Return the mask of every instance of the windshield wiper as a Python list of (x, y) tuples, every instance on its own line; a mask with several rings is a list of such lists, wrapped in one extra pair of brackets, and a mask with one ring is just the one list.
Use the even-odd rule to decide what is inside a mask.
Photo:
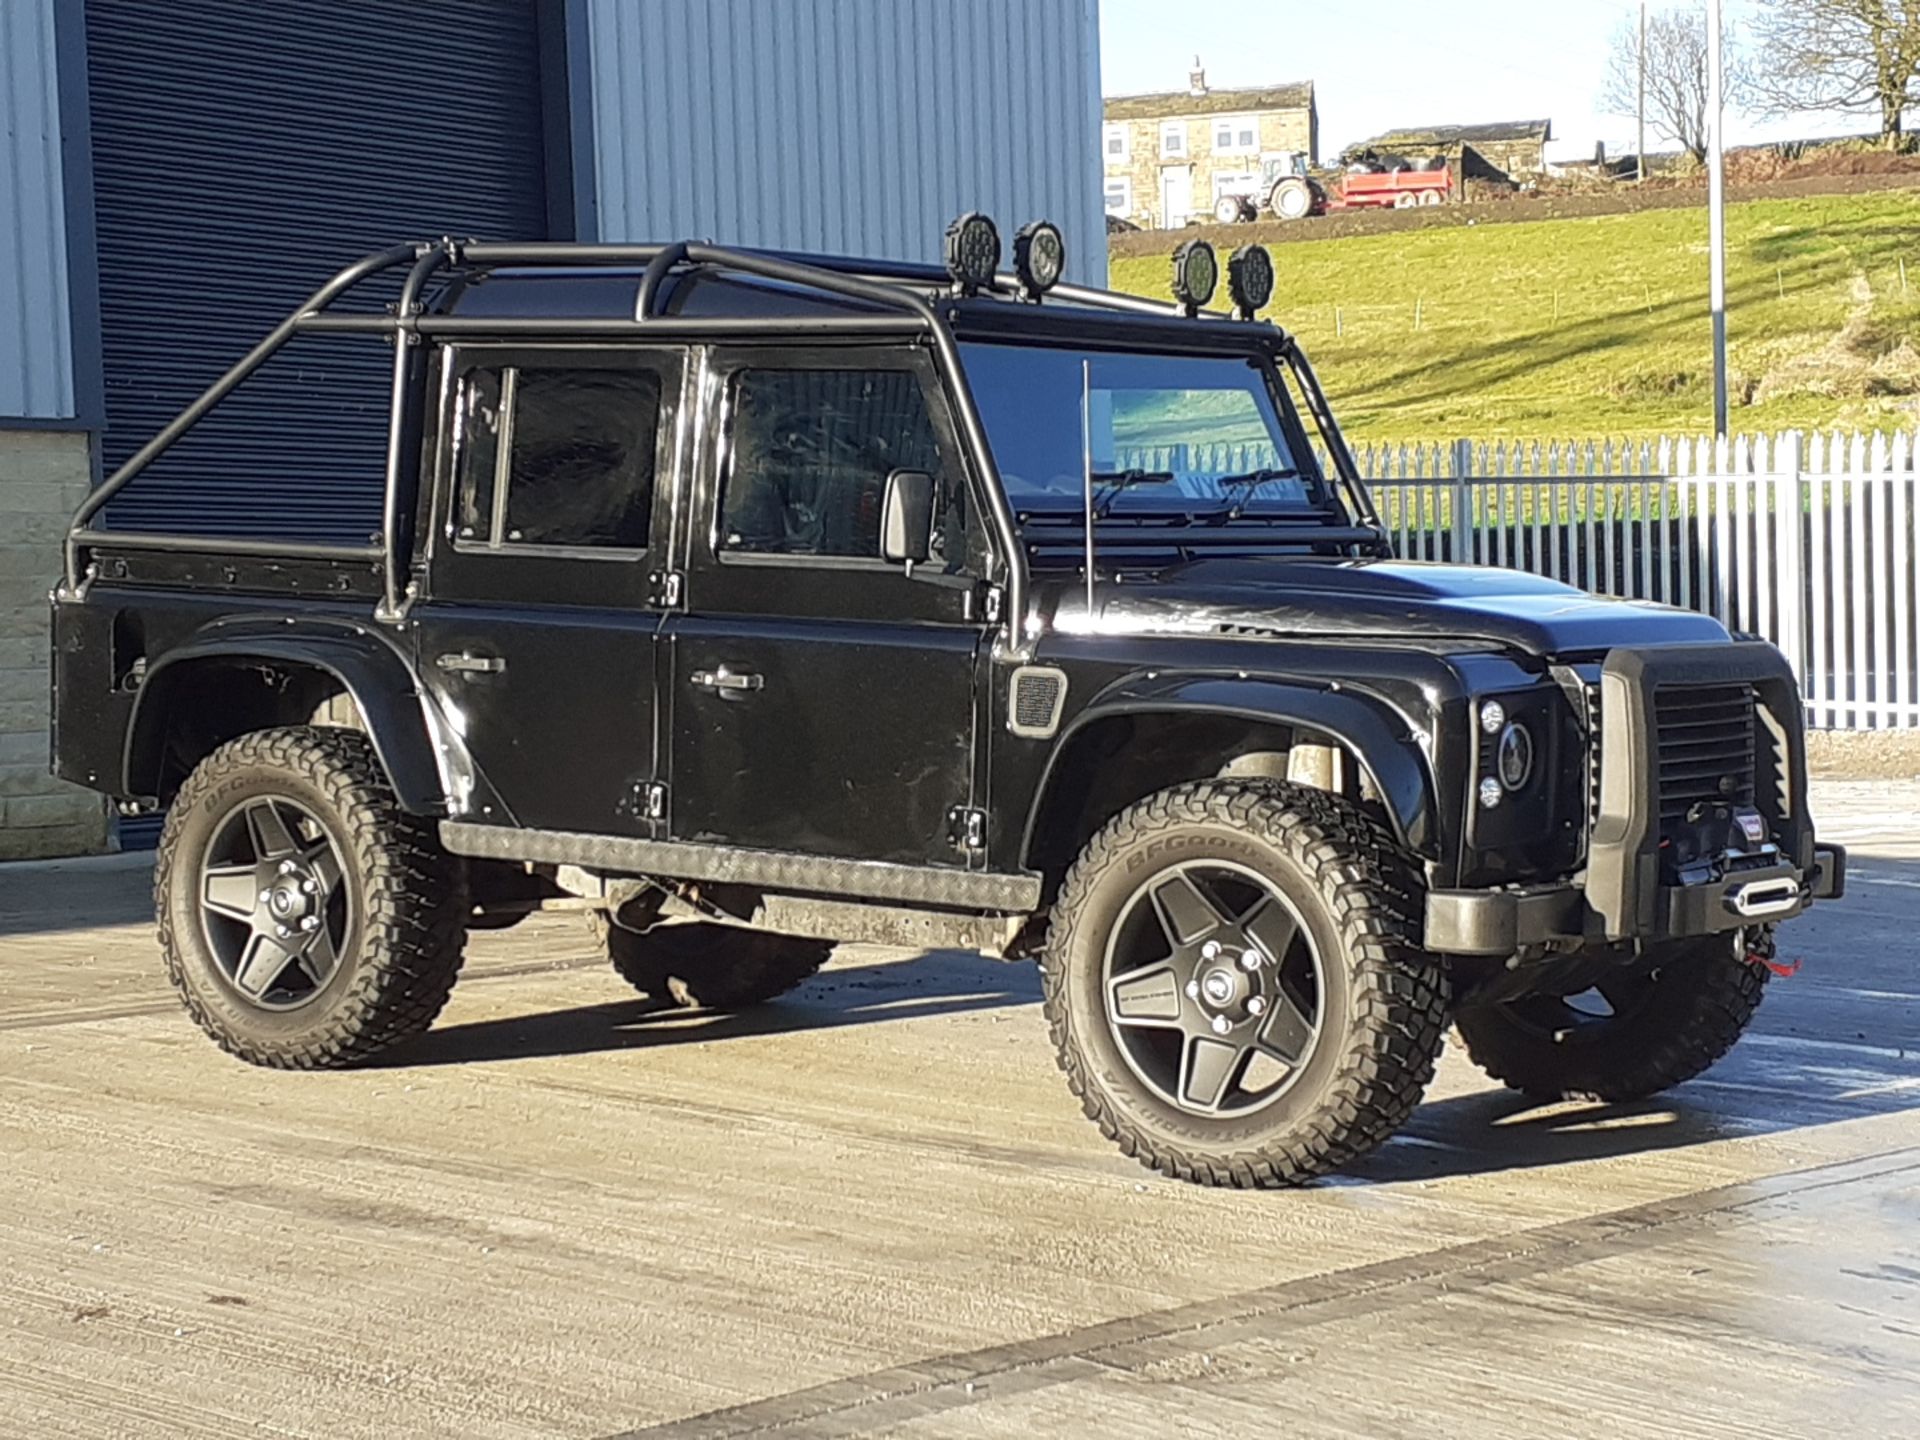
[(1218, 477), (1215, 482), (1224, 490), (1241, 490), (1245, 493), (1233, 502), (1221, 518), (1229, 521), (1239, 518), (1258, 490), (1269, 483), (1280, 480), (1301, 478), (1301, 471), (1296, 468), (1258, 468), (1246, 472)]
[(1153, 471), (1137, 468), (1114, 471), (1092, 471), (1090, 478), (1097, 491), (1095, 498), (1094, 511), (1096, 518), (1105, 518), (1120, 494), (1129, 489), (1144, 485), (1172, 484), (1177, 478), (1172, 471)]

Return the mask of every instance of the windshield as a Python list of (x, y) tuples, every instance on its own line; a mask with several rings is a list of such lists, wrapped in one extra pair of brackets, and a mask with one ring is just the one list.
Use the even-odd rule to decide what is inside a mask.
[[(1294, 439), (1299, 427), (1283, 422), (1267, 378), (1272, 372), (1257, 358), (1099, 352), (1026, 345), (968, 343), (960, 346), (971, 388), (1010, 502), (1016, 511), (1081, 510), (1089, 457), (1098, 510), (1104, 514), (1321, 511), (1327, 504), (1315, 460)], [(1083, 453), (1083, 386), (1085, 393), (1090, 457)]]

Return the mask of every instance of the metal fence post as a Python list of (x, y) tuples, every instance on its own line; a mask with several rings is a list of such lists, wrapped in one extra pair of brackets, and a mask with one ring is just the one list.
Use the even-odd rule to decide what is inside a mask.
[(1782, 437), (1775, 450), (1776, 473), (1774, 477), (1774, 565), (1772, 579), (1778, 602), (1778, 642), (1806, 698), (1809, 667), (1806, 646), (1807, 627), (1803, 608), (1807, 603), (1804, 526), (1802, 492), (1802, 436), (1795, 430)]
[(1453, 554), (1449, 557), (1453, 563), (1471, 563), (1473, 559), (1472, 547), (1473, 529), (1471, 474), (1473, 466), (1473, 443), (1466, 439), (1457, 439), (1452, 446), (1452, 482), (1451, 493)]

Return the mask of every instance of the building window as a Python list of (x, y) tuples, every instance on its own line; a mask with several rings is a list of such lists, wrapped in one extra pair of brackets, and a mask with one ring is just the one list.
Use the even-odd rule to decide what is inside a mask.
[(1131, 182), (1129, 177), (1109, 177), (1105, 183), (1105, 210), (1109, 215), (1129, 216), (1133, 209)]
[(462, 457), (453, 524), (456, 543), (493, 549), (526, 546), (646, 549), (653, 495), (661, 378), (650, 370), (543, 369), (511, 367), (474, 370), (466, 378), (459, 420)]
[(1124, 162), (1130, 158), (1130, 140), (1129, 127), (1122, 124), (1108, 124), (1103, 127), (1103, 146), (1105, 158), (1108, 163)]
[(1160, 151), (1163, 158), (1184, 158), (1188, 154), (1185, 121), (1169, 121), (1162, 124), (1160, 135)]
[(1259, 152), (1258, 118), (1250, 115), (1217, 116), (1213, 126), (1213, 149), (1216, 154), (1253, 154)]

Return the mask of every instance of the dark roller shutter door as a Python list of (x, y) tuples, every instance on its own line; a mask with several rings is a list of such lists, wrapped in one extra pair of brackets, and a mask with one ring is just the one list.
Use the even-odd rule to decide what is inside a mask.
[[(538, 32), (533, 0), (86, 0), (108, 428), (102, 456), (110, 473), (331, 273), (361, 254), (403, 240), (431, 237), (541, 238), (548, 230)], [(375, 338), (300, 338), (112, 504), (110, 525), (360, 542), (378, 527), (390, 350)]]

